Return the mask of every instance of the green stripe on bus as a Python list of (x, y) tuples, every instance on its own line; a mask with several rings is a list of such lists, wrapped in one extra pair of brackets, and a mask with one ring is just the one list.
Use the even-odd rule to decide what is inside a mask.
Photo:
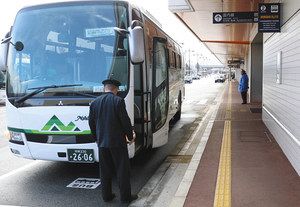
[(30, 134), (44, 134), (57, 135), (61, 135), (65, 134), (70, 135), (82, 135), (91, 134), (91, 131), (89, 130), (85, 130), (81, 132), (73, 132), (75, 131), (69, 132), (65, 132), (61, 131), (57, 132), (53, 132), (45, 131), (47, 132), (37, 130), (23, 129), (8, 127), (9, 132), (10, 131), (23, 133)]

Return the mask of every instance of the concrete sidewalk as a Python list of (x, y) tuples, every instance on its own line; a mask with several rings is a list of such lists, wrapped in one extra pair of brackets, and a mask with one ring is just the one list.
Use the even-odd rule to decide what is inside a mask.
[(226, 87), (223, 93), (216, 99), (215, 103), (205, 115), (190, 138), (176, 155), (167, 159), (139, 193), (139, 200), (129, 206), (180, 207), (184, 206), (189, 207), (223, 207), (227, 206), (242, 207), (300, 207), (300, 181), (299, 177), (262, 121), (261, 106), (257, 104), (242, 105), (240, 95), (237, 91), (237, 82), (230, 82)]
[[(253, 104), (242, 105), (240, 96), (237, 90), (237, 83), (232, 82), (224, 95), (211, 131), (207, 144), (185, 201), (184, 206), (189, 207), (227, 206), (246, 207), (300, 207), (300, 181), (299, 177), (262, 121), (261, 112), (261, 106)], [(225, 152), (219, 153), (227, 147), (221, 149), (222, 141), (228, 138), (228, 150), (229, 154), (222, 158)], [(227, 122), (230, 130), (224, 135)], [(224, 158), (226, 163), (231, 165), (224, 166), (221, 162)], [(226, 172), (222, 174), (223, 167)]]

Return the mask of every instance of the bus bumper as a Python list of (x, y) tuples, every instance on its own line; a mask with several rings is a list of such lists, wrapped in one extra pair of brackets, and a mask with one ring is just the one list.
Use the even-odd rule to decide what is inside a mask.
[[(29, 159), (41, 160), (56, 161), (60, 161), (69, 162), (68, 157), (68, 149), (89, 149), (93, 150), (94, 154), (94, 158), (95, 162), (99, 162), (99, 160), (98, 147), (96, 143), (80, 144), (70, 144), (66, 145), (62, 144), (49, 144), (41, 143), (27, 142), (25, 143), (27, 144), (23, 145), (12, 143), (9, 144), (12, 153), (17, 156)], [(128, 146), (129, 157), (131, 158), (134, 157), (135, 152), (135, 148), (134, 143)]]
[(26, 158), (29, 159), (34, 159), (31, 154), (27, 145), (22, 144), (18, 144), (11, 142), (9, 142), (9, 147), (11, 151), (15, 156), (20, 157)]
[(99, 162), (98, 151), (98, 147), (96, 143), (80, 144), (49, 144), (41, 143), (27, 142), (28, 148), (30, 149), (33, 159), (40, 160), (58, 161), (62, 161), (69, 162), (68, 157), (68, 149), (89, 149), (93, 150), (94, 154), (94, 158), (95, 162)]

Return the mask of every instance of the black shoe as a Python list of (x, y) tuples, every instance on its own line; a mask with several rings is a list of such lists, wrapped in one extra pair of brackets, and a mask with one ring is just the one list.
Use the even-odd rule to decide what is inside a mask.
[(130, 196), (132, 197), (128, 200), (121, 200), (121, 203), (129, 203), (137, 199), (138, 197), (139, 196), (135, 194)]
[(111, 201), (116, 197), (115, 194), (112, 194), (108, 199), (104, 199), (103, 197), (104, 202), (110, 202)]
[(242, 104), (248, 104), (244, 102), (243, 102)]

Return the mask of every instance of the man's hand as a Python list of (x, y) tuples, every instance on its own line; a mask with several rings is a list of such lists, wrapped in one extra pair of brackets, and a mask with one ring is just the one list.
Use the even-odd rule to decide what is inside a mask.
[(127, 136), (125, 136), (126, 140), (126, 142), (129, 144), (133, 144), (131, 143), (135, 142), (136, 136), (136, 134), (134, 130), (133, 131), (133, 138), (130, 142)]
[(133, 131), (133, 140), (137, 139), (136, 138), (136, 134), (134, 130)]

